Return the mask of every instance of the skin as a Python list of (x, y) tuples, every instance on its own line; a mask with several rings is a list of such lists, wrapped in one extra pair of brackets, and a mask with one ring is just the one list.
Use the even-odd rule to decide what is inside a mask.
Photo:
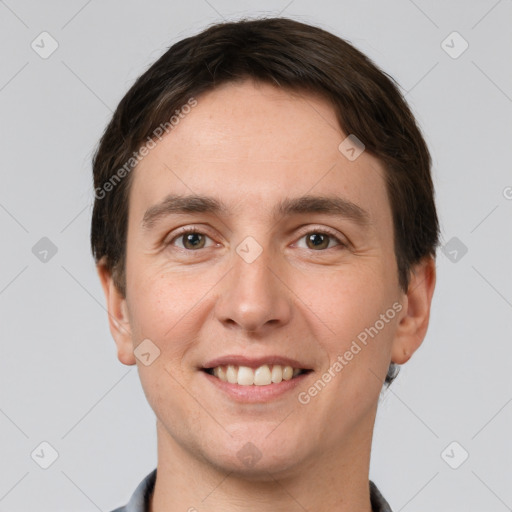
[[(97, 268), (108, 306), (110, 327), (122, 364), (137, 364), (144, 392), (157, 417), (158, 473), (150, 511), (180, 510), (243, 511), (371, 511), (368, 487), (370, 450), (379, 395), (391, 360), (403, 365), (421, 345), (427, 330), (435, 278), (435, 262), (429, 257), (414, 267), (407, 294), (399, 286), (393, 242), (393, 224), (380, 162), (366, 151), (351, 162), (337, 149), (346, 136), (340, 129), (333, 108), (321, 98), (303, 94), (298, 95), (263, 84), (248, 81), (224, 85), (199, 97), (197, 106), (136, 167), (130, 193), (126, 267), (127, 297), (120, 295), (102, 261)], [(313, 370), (296, 389), (266, 403), (237, 403), (211, 384), (199, 368), (206, 360), (228, 354), (281, 355), (297, 359)], [(270, 209), (283, 198), (301, 197), (306, 194), (337, 196), (350, 200), (369, 214), (366, 228), (347, 218), (318, 213), (271, 219)], [(140, 225), (145, 212), (170, 193), (211, 195), (227, 203), (232, 215), (201, 213), (168, 215), (146, 231)], [(403, 309), (306, 405), (299, 403), (297, 393), (308, 390), (361, 333), (397, 302)], [(159, 347), (160, 356), (147, 367), (132, 352), (146, 338)], [(240, 257), (235, 248), (249, 235), (262, 247), (262, 253), (250, 264)], [(193, 225), (203, 235), (199, 249), (190, 248), (176, 228)], [(236, 455), (250, 441), (262, 456), (251, 468)], [(308, 242), (308, 235), (331, 229), (340, 242), (329, 236), (320, 249)]]

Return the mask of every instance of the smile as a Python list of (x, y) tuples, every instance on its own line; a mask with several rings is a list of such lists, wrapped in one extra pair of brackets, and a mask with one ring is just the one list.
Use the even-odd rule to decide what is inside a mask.
[(288, 365), (270, 364), (264, 364), (256, 368), (239, 365), (223, 365), (210, 368), (205, 368), (204, 371), (222, 381), (243, 386), (267, 386), (273, 384), (278, 384), (284, 381), (288, 381), (308, 371), (300, 368), (294, 368)]

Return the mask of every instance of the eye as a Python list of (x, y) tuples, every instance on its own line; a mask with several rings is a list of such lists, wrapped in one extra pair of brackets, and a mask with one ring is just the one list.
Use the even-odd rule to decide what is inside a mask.
[[(306, 249), (317, 251), (332, 248), (330, 242), (334, 240), (338, 246), (347, 247), (347, 243), (342, 242), (338, 236), (327, 230), (323, 229), (311, 230), (301, 236), (299, 240), (306, 239)], [(182, 241), (182, 246), (178, 245), (179, 248), (189, 251), (193, 251), (206, 248), (205, 244), (207, 239), (212, 239), (196, 228), (191, 226), (182, 229), (179, 233), (170, 240), (166, 245), (175, 245), (175, 241)]]
[(187, 250), (193, 251), (197, 249), (201, 249), (205, 248), (205, 239), (209, 237), (205, 234), (201, 232), (196, 228), (193, 227), (183, 228), (179, 234), (169, 241), (166, 245), (174, 245), (174, 241), (181, 240), (183, 243), (183, 245), (177, 247)]
[(306, 239), (306, 249), (310, 249), (316, 251), (331, 248), (333, 248), (328, 246), (332, 240), (336, 241), (338, 246), (347, 247), (347, 244), (343, 242), (335, 235), (331, 232), (326, 230), (313, 230), (308, 232), (299, 239)]

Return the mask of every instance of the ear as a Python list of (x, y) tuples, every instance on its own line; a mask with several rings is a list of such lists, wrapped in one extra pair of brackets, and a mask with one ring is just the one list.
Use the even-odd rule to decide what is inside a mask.
[(107, 269), (102, 258), (96, 267), (106, 299), (110, 331), (113, 337), (117, 347), (119, 361), (126, 365), (132, 365), (136, 364), (133, 348), (130, 324), (126, 299), (119, 291), (114, 282), (112, 275)]
[(435, 260), (431, 257), (426, 257), (411, 270), (411, 277), (407, 292), (402, 301), (403, 307), (392, 347), (392, 362), (399, 364), (403, 364), (409, 360), (412, 355), (419, 347), (423, 341), (427, 331), (430, 315), (431, 302), (435, 286), (436, 276)]

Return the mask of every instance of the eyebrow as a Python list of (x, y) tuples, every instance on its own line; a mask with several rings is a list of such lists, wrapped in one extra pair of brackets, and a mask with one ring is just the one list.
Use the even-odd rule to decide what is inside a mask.
[[(336, 196), (319, 196), (307, 195), (295, 198), (286, 198), (277, 204), (272, 211), (272, 218), (275, 222), (280, 218), (301, 214), (321, 213), (333, 216), (339, 216), (353, 221), (363, 227), (370, 225), (370, 216), (367, 211), (349, 200)], [(233, 215), (225, 203), (211, 196), (195, 195), (177, 195), (169, 194), (161, 202), (147, 209), (141, 223), (143, 230), (150, 231), (158, 221), (172, 214), (182, 214), (207, 213), (227, 217)]]

